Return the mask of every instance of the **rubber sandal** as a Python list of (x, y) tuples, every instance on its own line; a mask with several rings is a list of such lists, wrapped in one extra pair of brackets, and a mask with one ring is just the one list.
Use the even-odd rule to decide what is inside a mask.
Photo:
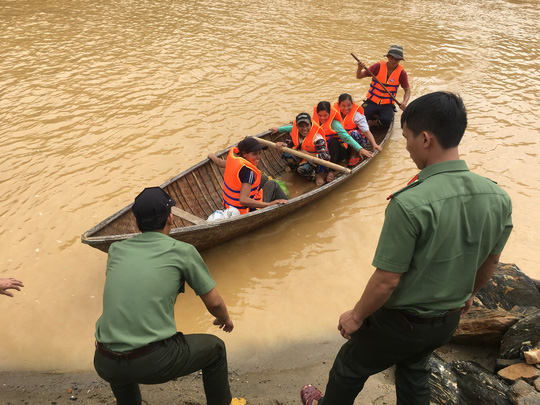
[(359, 163), (360, 159), (361, 158), (355, 157), (357, 158), (350, 158), (348, 162), (348, 166), (351, 167), (355, 166)]
[(312, 405), (313, 401), (317, 400), (318, 401), (323, 396), (320, 390), (319, 390), (315, 387), (313, 385), (309, 384), (302, 387), (300, 394), (301, 394), (301, 401), (303, 405)]
[(246, 405), (246, 400), (243, 398), (233, 398), (231, 402), (231, 405)]

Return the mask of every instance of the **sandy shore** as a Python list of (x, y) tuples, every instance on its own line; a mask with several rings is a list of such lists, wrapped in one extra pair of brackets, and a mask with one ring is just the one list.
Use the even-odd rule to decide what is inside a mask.
[[(290, 345), (275, 350), (252, 354), (243, 359), (237, 358), (230, 361), (230, 377), (233, 396), (246, 398), (248, 405), (300, 404), (299, 391), (302, 385), (310, 383), (324, 391), (328, 373), (342, 341), (340, 335), (329, 341)], [(107, 383), (100, 379), (94, 371), (65, 373), (41, 372), (0, 372), (0, 403), (8, 405), (32, 404), (115, 404), (114, 397)], [(201, 377), (196, 373), (176, 381), (154, 386), (141, 386), (143, 402), (151, 405), (172, 404), (192, 405), (205, 404)], [(356, 404), (395, 405), (394, 374), (391, 368), (370, 378), (362, 392), (357, 399)], [(487, 368), (492, 368), (497, 354), (497, 348), (479, 348), (460, 346), (450, 344), (439, 349), (438, 353), (447, 361), (458, 359), (475, 361)]]

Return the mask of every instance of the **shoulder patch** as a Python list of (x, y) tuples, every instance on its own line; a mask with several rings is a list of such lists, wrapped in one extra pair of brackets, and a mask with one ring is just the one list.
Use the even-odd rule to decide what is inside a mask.
[(389, 200), (393, 198), (399, 194), (405, 191), (415, 187), (422, 183), (422, 180), (417, 179), (401, 189), (393, 193), (389, 196), (388, 195), (387, 200)]

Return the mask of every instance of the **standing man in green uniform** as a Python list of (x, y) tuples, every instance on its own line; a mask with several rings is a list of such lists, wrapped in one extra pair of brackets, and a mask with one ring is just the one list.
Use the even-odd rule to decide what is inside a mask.
[(436, 92), (421, 97), (411, 103), (402, 114), (401, 123), (407, 151), (421, 172), (408, 186), (393, 194), (386, 210), (385, 220), (373, 262), (376, 268), (356, 306), (340, 316), (338, 329), (347, 340), (336, 357), (324, 395), (310, 384), (301, 389), (302, 403), (310, 405), (352, 405), (368, 377), (396, 364), (395, 380), (398, 405), (430, 405), (430, 392), (428, 382), (430, 374), (428, 361), (433, 351), (450, 340), (458, 325), (460, 317), (468, 311), (477, 292), (491, 278), (512, 228), (511, 214), (512, 210), (510, 197), (492, 181), (470, 172), (465, 162), (459, 159), (458, 147), (467, 125), (466, 110), (461, 98), (452, 93)]
[(231, 332), (234, 326), (223, 300), (215, 287), (215, 283), (197, 250), (191, 245), (177, 241), (168, 236), (173, 226), (171, 208), (176, 203), (160, 187), (145, 188), (135, 199), (132, 210), (142, 233), (124, 241), (113, 243), (109, 250), (103, 299), (103, 312), (96, 324), (96, 348), (94, 363), (97, 373), (109, 383), (119, 405), (141, 404), (140, 384), (160, 384), (202, 369), (204, 389), (208, 405), (229, 405), (231, 401), (225, 345), (222, 340), (213, 335), (205, 334), (184, 335), (176, 330), (174, 307), (178, 294), (184, 291), (185, 282), (199, 295), (208, 310), (215, 318), (214, 323), (226, 332)]

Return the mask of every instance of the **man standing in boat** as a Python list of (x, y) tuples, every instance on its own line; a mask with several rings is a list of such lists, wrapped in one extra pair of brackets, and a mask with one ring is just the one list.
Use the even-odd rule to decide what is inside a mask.
[(393, 120), (394, 114), (394, 102), (396, 99), (398, 89), (400, 85), (404, 90), (403, 101), (399, 105), (401, 111), (405, 109), (410, 97), (410, 88), (407, 74), (400, 62), (404, 59), (402, 46), (398, 45), (392, 45), (386, 55), (387, 62), (383, 61), (376, 63), (369, 68), (370, 73), (366, 71), (367, 67), (362, 61), (358, 61), (358, 66), (356, 74), (357, 79), (361, 79), (369, 76), (372, 80), (366, 98), (362, 106), (369, 125), (373, 127), (379, 126), (384, 128), (388, 128)]
[(234, 326), (223, 300), (215, 287), (215, 283), (200, 255), (193, 246), (176, 240), (168, 236), (173, 226), (171, 208), (176, 202), (159, 187), (145, 188), (136, 198), (132, 210), (141, 233), (124, 241), (112, 243), (109, 250), (103, 301), (103, 312), (96, 324), (96, 346), (94, 365), (99, 376), (109, 382), (118, 404), (141, 404), (140, 384), (160, 384), (202, 370), (204, 389), (208, 404), (219, 405), (229, 405), (231, 401), (225, 345), (223, 341), (214, 335), (206, 334), (184, 335), (176, 329), (174, 307), (178, 294), (184, 291), (184, 286), (186, 282), (202, 300), (208, 310), (215, 318), (213, 324), (230, 333)]
[(457, 328), (460, 317), (470, 309), (475, 296), (491, 277), (512, 229), (510, 197), (492, 181), (470, 172), (465, 162), (459, 159), (458, 147), (467, 125), (466, 109), (460, 97), (452, 93), (436, 92), (421, 97), (411, 103), (403, 113), (401, 122), (407, 150), (420, 172), (407, 186), (391, 195), (373, 264), (376, 268), (356, 306), (340, 316), (338, 327), (341, 335), (348, 340), (341, 348), (332, 367), (324, 396), (319, 390), (311, 385), (304, 386), (300, 392), (303, 405), (351, 405), (369, 377), (394, 365), (397, 403), (401, 405), (430, 405), (429, 372), (428, 362), (433, 351), (448, 342)]

